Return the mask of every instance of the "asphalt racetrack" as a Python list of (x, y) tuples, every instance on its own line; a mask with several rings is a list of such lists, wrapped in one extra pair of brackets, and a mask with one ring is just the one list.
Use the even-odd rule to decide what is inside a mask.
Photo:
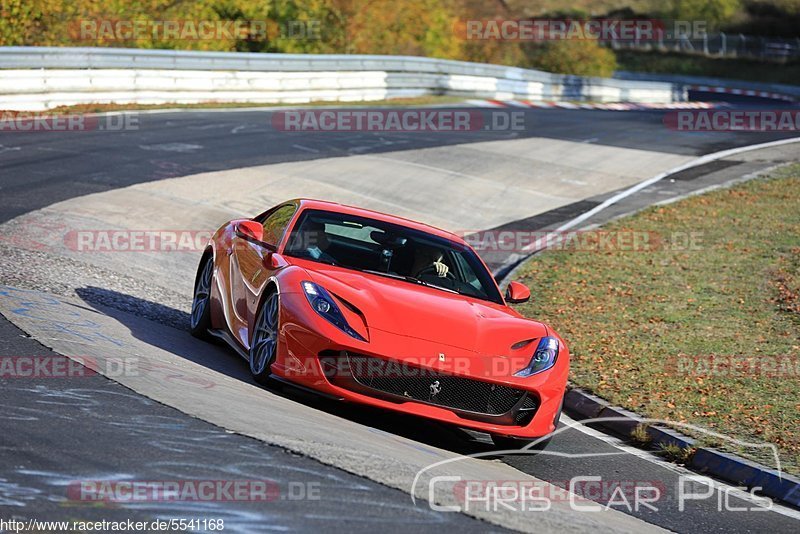
[[(182, 111), (139, 114), (137, 128), (119, 131), (0, 133), (0, 313), (0, 356), (82, 356), (110, 362), (134, 356), (146, 372), (70, 378), (0, 378), (3, 430), (0, 434), (0, 516), (27, 519), (141, 519), (203, 517), (225, 520), (225, 532), (324, 529), (333, 522), (352, 531), (422, 532), (437, 529), (555, 531), (567, 530), (712, 532), (797, 531), (800, 512), (777, 505), (765, 511), (763, 501), (719, 483), (710, 498), (693, 501), (680, 511), (677, 488), (688, 472), (565, 417), (546, 455), (494, 454), (488, 437), (407, 417), (338, 404), (288, 388), (264, 390), (251, 381), (246, 363), (227, 348), (201, 343), (188, 335), (188, 311), (199, 252), (85, 252), (64, 237), (73, 230), (212, 230), (229, 218), (253, 215), (287, 198), (306, 196), (330, 199), (395, 213), (461, 232), (508, 228), (529, 231), (556, 227), (624, 189), (708, 153), (785, 138), (791, 135), (742, 132), (686, 133), (668, 129), (662, 120), (666, 111), (619, 111), (485, 108), (480, 113), (521, 113), (525, 129), (453, 133), (283, 132), (271, 128), (271, 110)], [(662, 495), (653, 508), (609, 504), (610, 495), (594, 496), (603, 509), (578, 511), (567, 499), (557, 499), (549, 510), (483, 509), (477, 504), (462, 513), (434, 511), (428, 503), (459, 504), (452, 487), (431, 485), (433, 475), (475, 480), (522, 480), (560, 487), (577, 475), (660, 487)], [(261, 502), (158, 502), (89, 506), (73, 498), (70, 488), (80, 480), (174, 480), (268, 479), (276, 484), (276, 498)], [(588, 222), (593, 222), (799, 159), (796, 143), (733, 156), (646, 189)], [(497, 271), (514, 263), (505, 252), (487, 260)]]

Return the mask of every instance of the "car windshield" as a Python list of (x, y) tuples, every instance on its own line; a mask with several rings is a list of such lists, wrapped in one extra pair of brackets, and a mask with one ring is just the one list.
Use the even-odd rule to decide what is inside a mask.
[(392, 278), (502, 304), (502, 298), (492, 277), (481, 262), (474, 251), (467, 246), (417, 230), (373, 219), (319, 210), (308, 210), (303, 213), (293, 229), (284, 252), (286, 255)]

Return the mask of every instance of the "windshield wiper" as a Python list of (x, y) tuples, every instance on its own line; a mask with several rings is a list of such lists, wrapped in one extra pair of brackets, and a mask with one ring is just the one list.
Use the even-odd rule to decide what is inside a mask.
[(411, 276), (405, 276), (404, 278), (408, 281), (429, 287), (434, 288), (451, 293), (456, 294), (461, 294), (459, 291), (441, 286), (428, 282), (419, 279)]
[(389, 277), (394, 279), (403, 280), (425, 286), (456, 294), (461, 294), (459, 291), (448, 288), (427, 282), (409, 275), (400, 275), (392, 273), (367, 269), (360, 270), (366, 273)]
[(403, 280), (406, 278), (404, 276), (382, 271), (378, 271), (369, 269), (359, 269), (359, 271), (371, 274), (379, 275), (401, 280)]

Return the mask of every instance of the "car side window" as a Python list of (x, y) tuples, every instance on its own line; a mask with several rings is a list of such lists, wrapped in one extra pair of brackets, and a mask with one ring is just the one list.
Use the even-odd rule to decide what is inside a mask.
[(284, 234), (290, 221), (296, 210), (296, 206), (292, 204), (279, 207), (270, 214), (261, 222), (264, 230), (263, 238), (264, 242), (274, 246), (278, 245)]
[(458, 265), (458, 267), (462, 274), (459, 278), (464, 277), (463, 281), (477, 289), (482, 291), (482, 286), (481, 282), (473, 269), (465, 259), (462, 254), (456, 253), (452, 255), (455, 259), (455, 261)]

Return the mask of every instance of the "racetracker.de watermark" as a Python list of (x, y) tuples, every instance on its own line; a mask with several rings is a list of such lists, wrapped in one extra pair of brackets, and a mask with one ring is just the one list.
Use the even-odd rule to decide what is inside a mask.
[(146, 376), (155, 381), (167, 382), (185, 387), (208, 389), (214, 388), (218, 382), (201, 374), (188, 372), (181, 367), (160, 362), (141, 359), (137, 356), (96, 358), (91, 356), (64, 356), (63, 355), (0, 356), (0, 379), (87, 378), (102, 375), (111, 378), (121, 378)]
[(275, 130), (285, 132), (371, 132), (438, 133), (495, 131), (526, 131), (526, 115), (523, 111), (494, 110), (436, 109), (368, 110), (358, 110), (346, 109), (328, 110), (295, 110), (279, 111), (272, 114), (271, 123)]
[(718, 109), (714, 110), (678, 110), (669, 112), (664, 115), (663, 124), (671, 130), (697, 132), (719, 132), (742, 131), (767, 132), (791, 132), (800, 130), (800, 109), (758, 109), (754, 110), (738, 109)]
[(785, 377), (800, 378), (800, 357), (796, 355), (778, 355), (755, 354), (751, 355), (681, 355), (666, 362), (665, 370), (668, 374), (697, 377), (740, 377), (744, 378), (759, 377), (766, 377), (770, 378)]
[[(650, 231), (628, 230), (595, 230), (535, 231), (493, 230), (478, 231), (466, 230), (454, 232), (480, 253), (525, 253), (541, 250), (566, 250), (578, 252), (613, 252), (696, 251), (704, 248), (704, 232), (688, 231), (662, 233)], [(63, 242), (66, 248), (75, 252), (98, 253), (121, 252), (196, 252), (205, 250), (214, 232), (207, 230), (167, 230), (145, 229), (81, 230), (73, 229), (64, 233)], [(316, 243), (317, 235), (310, 235), (303, 243), (312, 245)]]
[(590, 230), (515, 231), (511, 230), (464, 231), (455, 232), (479, 253), (528, 253), (541, 250), (567, 250), (577, 252), (635, 252), (674, 251), (697, 251), (703, 248), (703, 232), (692, 231), (663, 233), (637, 230), (607, 230), (596, 229)]
[(266, 479), (208, 479), (204, 480), (81, 480), (71, 482), (67, 487), (67, 496), (70, 501), (86, 503), (125, 503), (170, 502), (270, 502), (278, 500), (309, 501), (320, 501), (320, 484), (316, 482), (291, 481), (283, 483)]
[(199, 41), (244, 40), (258, 41), (280, 39), (315, 40), (321, 39), (321, 20), (294, 20), (278, 22), (270, 20), (207, 20), (193, 19), (173, 20), (155, 19), (112, 19), (94, 18), (73, 21), (68, 27), (71, 38), (79, 40), (112, 42), (117, 41), (159, 41)]
[(703, 37), (707, 32), (707, 22), (700, 20), (630, 19), (597, 18), (589, 19), (554, 18), (536, 18), (520, 19), (488, 18), (486, 19), (465, 19), (457, 21), (454, 26), (454, 32), (457, 37), (469, 41), (510, 41), (537, 42), (577, 40), (640, 42), (657, 42), (664, 39)]
[(70, 230), (64, 234), (63, 242), (67, 249), (77, 252), (105, 253), (110, 252), (192, 252), (203, 251), (208, 244), (214, 232), (206, 230)]
[(87, 356), (77, 356), (69, 357), (58, 355), (35, 355), (31, 356), (0, 356), (0, 379), (74, 378), (92, 377), (101, 374), (110, 377), (139, 376), (138, 359), (134, 358), (121, 359), (117, 358), (107, 358), (101, 361), (95, 358)]
[(61, 114), (3, 111), (0, 114), (0, 132), (18, 132), (22, 133), (45, 132), (77, 132), (100, 131), (108, 132), (123, 131), (134, 131), (139, 129), (139, 115), (135, 113), (105, 114), (101, 115), (76, 113)]

